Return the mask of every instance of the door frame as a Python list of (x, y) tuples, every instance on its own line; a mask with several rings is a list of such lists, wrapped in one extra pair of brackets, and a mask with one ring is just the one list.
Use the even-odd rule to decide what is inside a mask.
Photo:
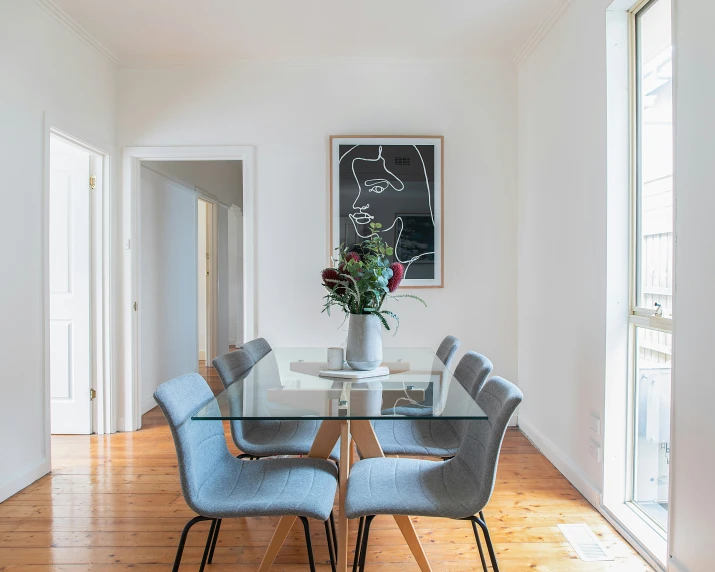
[(128, 147), (124, 149), (122, 171), (122, 222), (119, 230), (123, 254), (121, 262), (122, 278), (121, 313), (123, 326), (122, 341), (124, 375), (120, 377), (119, 393), (122, 403), (118, 417), (118, 430), (131, 431), (141, 428), (140, 388), (139, 384), (140, 360), (140, 330), (137, 310), (141, 309), (140, 274), (139, 256), (141, 247), (140, 174), (142, 161), (204, 161), (241, 160), (243, 169), (243, 209), (244, 215), (243, 238), (243, 303), (245, 308), (243, 329), (245, 340), (255, 337), (257, 317), (255, 301), (255, 199), (254, 194), (255, 148), (251, 146), (158, 146), (154, 147)]
[(90, 333), (92, 342), (91, 357), (91, 389), (96, 390), (96, 397), (91, 403), (91, 429), (93, 433), (102, 434), (116, 431), (112, 385), (113, 375), (112, 326), (113, 322), (111, 305), (112, 293), (110, 275), (112, 266), (111, 251), (111, 155), (107, 150), (78, 138), (57, 127), (51, 117), (45, 113), (44, 128), (43, 186), (41, 211), (42, 227), (42, 291), (44, 415), (45, 453), (47, 460), (51, 458), (50, 317), (49, 255), (50, 145), (51, 137), (57, 137), (89, 153), (99, 171), (96, 186), (90, 194)]
[[(208, 247), (209, 255), (209, 280), (207, 280), (206, 289), (207, 304), (206, 309), (206, 342), (205, 359), (208, 365), (211, 361), (211, 356), (217, 356), (218, 324), (218, 213), (221, 203), (213, 198), (211, 194), (195, 186), (195, 191), (197, 195), (197, 200), (204, 201), (207, 205), (207, 212), (210, 222), (207, 222)], [(197, 348), (197, 373), (199, 357)], [(196, 273), (198, 276), (198, 259)]]

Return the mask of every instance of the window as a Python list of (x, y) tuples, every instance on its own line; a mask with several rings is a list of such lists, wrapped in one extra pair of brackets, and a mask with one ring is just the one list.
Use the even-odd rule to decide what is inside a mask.
[(667, 526), (670, 447), (670, 415), (673, 296), (673, 204), (673, 150), (671, 0), (651, 0), (640, 4), (632, 11), (633, 57), (631, 69), (634, 89), (633, 201), (632, 234), (633, 241), (630, 332), (631, 443), (629, 458), (628, 494), (629, 505), (664, 536)]

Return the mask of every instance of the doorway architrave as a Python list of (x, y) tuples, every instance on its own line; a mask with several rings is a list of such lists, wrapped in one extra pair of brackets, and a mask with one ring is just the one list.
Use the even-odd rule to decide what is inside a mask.
[(122, 402), (118, 414), (118, 431), (133, 431), (141, 428), (141, 417), (139, 376), (141, 359), (140, 344), (141, 333), (137, 314), (141, 310), (140, 273), (139, 257), (141, 246), (139, 198), (141, 190), (140, 171), (142, 161), (217, 161), (238, 160), (243, 162), (243, 211), (244, 215), (243, 236), (243, 295), (244, 317), (243, 331), (244, 339), (255, 338), (256, 325), (255, 284), (255, 198), (254, 193), (255, 147), (244, 146), (178, 146), (128, 147), (124, 149), (123, 158), (121, 202), (122, 222), (118, 232), (122, 246), (121, 272), (122, 280), (122, 294), (119, 299), (122, 328), (120, 353), (123, 376), (119, 376), (118, 393)]
[(46, 473), (51, 469), (51, 437), (50, 328), (49, 241), (50, 145), (51, 137), (57, 137), (88, 152), (97, 162), (97, 168), (100, 174), (90, 196), (91, 241), (90, 265), (91, 269), (90, 288), (92, 354), (91, 359), (91, 388), (96, 391), (96, 397), (92, 402), (92, 432), (99, 434), (116, 432), (116, 416), (114, 412), (112, 330), (113, 324), (111, 274), (112, 265), (111, 248), (111, 160), (113, 148), (94, 144), (73, 134), (71, 130), (64, 129), (61, 121), (45, 112), (44, 119), (44, 139), (43, 182), (41, 211), (42, 229), (42, 319), (43, 339), (42, 358), (43, 380), (43, 402), (44, 410), (42, 431), (45, 437), (43, 453), (46, 461)]

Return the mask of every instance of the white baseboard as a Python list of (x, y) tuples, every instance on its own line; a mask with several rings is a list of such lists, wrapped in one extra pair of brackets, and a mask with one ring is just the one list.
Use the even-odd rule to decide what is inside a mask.
[(228, 342), (229, 346), (237, 346), (237, 340), (235, 339), (229, 339)]
[(20, 474), (7, 479), (0, 483), (0, 502), (4, 501), (50, 472), (51, 468), (51, 462), (47, 459), (43, 459), (42, 461)]
[(206, 351), (204, 350), (199, 350), (198, 353), (198, 358), (201, 362), (201, 360), (205, 361), (206, 359)]
[(152, 397), (142, 401), (141, 406), (141, 415), (143, 415), (154, 408), (158, 406), (156, 402), (152, 395)]
[(675, 572), (689, 572), (686, 566), (676, 558), (671, 556), (668, 563), (668, 570)]
[(521, 415), (518, 416), (518, 425), (522, 431), (544, 455), (579, 491), (594, 507), (598, 509), (601, 503), (601, 490), (595, 485), (590, 480), (569, 458), (569, 457), (539, 431), (526, 419)]

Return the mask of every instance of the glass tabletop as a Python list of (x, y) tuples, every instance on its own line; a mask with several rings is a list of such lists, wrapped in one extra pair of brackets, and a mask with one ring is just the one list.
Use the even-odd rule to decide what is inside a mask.
[(382, 365), (387, 368), (385, 375), (356, 379), (335, 377), (335, 372), (327, 371), (327, 348), (275, 348), (241, 378), (226, 389), (193, 416), (193, 420), (247, 420), (354, 419), (487, 419), (486, 415), (462, 385), (429, 348), (384, 348)]

